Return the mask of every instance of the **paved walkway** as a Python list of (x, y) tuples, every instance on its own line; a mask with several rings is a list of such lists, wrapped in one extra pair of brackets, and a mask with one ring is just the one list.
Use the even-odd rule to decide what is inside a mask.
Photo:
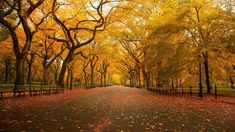
[(131, 88), (119, 86), (111, 86), (111, 87), (88, 89), (81, 89), (79, 90), (66, 92), (62, 94), (47, 96), (37, 96), (33, 97), (4, 99), (0, 101), (0, 131), (66, 131), (87, 132), (91, 131), (128, 132), (137, 132), (170, 131), (208, 131), (235, 131), (235, 98), (226, 98), (225, 101), (215, 101), (209, 98), (200, 99), (195, 97), (186, 97), (178, 96), (162, 95), (142, 89)]

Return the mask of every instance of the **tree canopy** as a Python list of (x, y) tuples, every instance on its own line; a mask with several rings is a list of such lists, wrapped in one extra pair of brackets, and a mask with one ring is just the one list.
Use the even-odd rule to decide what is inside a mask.
[(20, 84), (40, 82), (46, 85), (51, 84), (56, 84), (63, 87), (66, 85), (71, 87), (76, 84), (97, 85), (119, 84), (145, 88), (175, 85), (197, 85), (200, 81), (207, 89), (207, 93), (210, 94), (212, 84), (216, 83), (234, 88), (235, 70), (235, 8), (232, 0), (148, 0), (84, 0), (80, 1), (68, 0), (2, 0), (0, 3), (0, 43), (1, 51), (0, 56), (1, 62), (0, 66), (1, 74), (0, 78), (6, 83), (13, 82)]

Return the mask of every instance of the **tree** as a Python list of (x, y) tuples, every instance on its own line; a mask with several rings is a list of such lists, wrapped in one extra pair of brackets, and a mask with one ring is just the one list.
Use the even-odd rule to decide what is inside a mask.
[(27, 69), (28, 67), (27, 81), (28, 84), (31, 84), (32, 82), (31, 73), (32, 75), (32, 66), (34, 62), (35, 58), (35, 54), (36, 56), (35, 52), (32, 52), (28, 55), (30, 56), (26, 58), (26, 61), (28, 65)]
[[(59, 82), (58, 80), (59, 85), (63, 87), (64, 85), (64, 78), (67, 67), (69, 63), (73, 60), (74, 56), (75, 56), (81, 53), (82, 52), (78, 52), (78, 49), (92, 42), (94, 39), (98, 31), (100, 31), (104, 30), (108, 23), (108, 19), (110, 14), (114, 7), (112, 7), (108, 13), (104, 13), (104, 9), (103, 11), (104, 6), (111, 2), (111, 1), (104, 0), (100, 0), (97, 5), (95, 5), (90, 2), (91, 9), (88, 9), (88, 7), (86, 7), (86, 2), (85, 4), (81, 2), (75, 2), (64, 5), (61, 6), (56, 0), (54, 0), (53, 7), (54, 12), (53, 13), (53, 18), (54, 20), (59, 26), (62, 30), (64, 34), (59, 36), (65, 36), (62, 38), (56, 38), (50, 37), (60, 42), (65, 42), (68, 50), (68, 54), (63, 62), (61, 70), (59, 77)], [(80, 12), (78, 13), (74, 13), (74, 16), (68, 18), (64, 18), (62, 21), (60, 14), (56, 12), (63, 11), (58, 9), (63, 6), (70, 6), (72, 10), (78, 7), (85, 12), (85, 14)], [(95, 10), (96, 14), (90, 12)], [(86, 37), (82, 35), (81, 34), (81, 33), (86, 35)], [(71, 21), (73, 21), (73, 24), (71, 24)], [(83, 19), (78, 19), (81, 18)]]
[[(207, 93), (210, 94), (210, 86), (212, 74), (212, 63), (210, 66), (209, 63), (210, 57), (212, 59), (215, 52), (224, 52), (229, 53), (225, 49), (231, 45), (232, 38), (230, 34), (233, 32), (233, 25), (229, 25), (232, 23), (231, 14), (222, 10), (220, 6), (211, 1), (199, 0), (201, 1), (185, 1), (177, 2), (165, 1), (159, 4), (160, 11), (158, 14), (154, 14), (150, 24), (157, 23), (153, 28), (154, 29), (150, 37), (149, 45), (150, 49), (149, 56), (150, 59), (146, 59), (149, 61), (148, 65), (155, 61), (161, 63), (162, 69), (158, 67), (158, 71), (165, 71), (165, 75), (169, 76), (174, 75), (171, 71), (176, 71), (173, 73), (179, 74), (179, 71), (184, 73), (186, 66), (195, 65), (196, 67), (195, 62), (202, 64), (197, 65), (197, 69), (199, 70), (198, 74), (204, 72), (207, 89)], [(170, 46), (161, 51), (166, 51), (163, 53), (155, 52), (153, 45), (155, 43), (161, 43), (165, 46), (170, 44)], [(199, 87), (202, 88), (202, 83), (203, 75), (199, 79)], [(168, 57), (163, 57), (163, 60), (159, 55), (165, 56), (168, 54)], [(178, 53), (176, 55), (171, 57), (174, 53)], [(180, 52), (175, 52), (178, 48)], [(155, 63), (155, 67), (159, 64)], [(170, 51), (167, 51), (172, 48), (174, 48)], [(166, 52), (172, 53), (170, 55)], [(185, 74), (184, 78), (188, 76)], [(204, 68), (203, 70), (199, 65)], [(152, 56), (156, 56), (155, 58)]]
[[(190, 14), (188, 16), (187, 24), (186, 28), (190, 34), (191, 38), (194, 42), (193, 42), (195, 46), (196, 46), (198, 50), (198, 54), (201, 54), (203, 61), (205, 75), (205, 79), (207, 88), (207, 94), (211, 93), (210, 74), (212, 69), (210, 71), (210, 68), (209, 61), (212, 56), (213, 52), (221, 51), (223, 48), (228, 46), (231, 41), (230, 35), (229, 37), (224, 37), (229, 35), (234, 24), (230, 25), (231, 23), (231, 17), (229, 12), (226, 13), (219, 4), (214, 3), (216, 2), (210, 1), (201, 0), (199, 1), (190, 1), (186, 4), (189, 6), (189, 10)], [(223, 40), (223, 42), (220, 41)]]
[[(27, 55), (30, 49), (32, 40), (34, 35), (37, 33), (39, 27), (43, 22), (45, 18), (50, 14), (48, 13), (40, 12), (41, 16), (42, 16), (39, 21), (32, 21), (34, 19), (30, 19), (30, 18), (35, 10), (41, 6), (44, 2), (44, 0), (40, 0), (36, 2), (30, 0), (26, 1), (20, 0), (16, 1), (12, 1), (4, 0), (3, 3), (1, 2), (4, 6), (6, 10), (1, 11), (0, 14), (0, 22), (8, 31), (12, 39), (12, 43), (14, 52), (16, 59), (16, 84), (24, 85), (24, 66), (26, 58)], [(22, 27), (23, 31), (24, 38), (23, 42), (20, 42), (20, 34), (17, 33), (17, 29), (18, 29)], [(10, 16), (13, 13), (16, 18), (11, 20)], [(32, 24), (29, 22), (31, 20)], [(33, 27), (30, 25), (34, 25)]]
[[(51, 40), (46, 37), (45, 39), (43, 36), (42, 40), (39, 41), (39, 47), (40, 51), (38, 51), (37, 56), (40, 56), (38, 57), (42, 58), (43, 74), (43, 84), (47, 85), (49, 80), (48, 81), (49, 73), (49, 68), (51, 68), (52, 64), (60, 57), (65, 50), (65, 44), (56, 42), (55, 40)], [(56, 73), (54, 74), (57, 74), (58, 67), (56, 69)], [(57, 76), (55, 79), (56, 80)], [(58, 65), (58, 62), (57, 63)]]
[(93, 86), (95, 84), (94, 79), (94, 72), (96, 65), (96, 64), (98, 60), (98, 56), (94, 54), (89, 54), (89, 58), (90, 70), (90, 82), (91, 80), (90, 84)]
[(91, 61), (86, 61), (88, 62), (84, 61), (82, 65), (83, 74), (84, 78), (84, 85), (86, 86), (88, 83), (88, 78), (89, 76), (87, 74), (86, 69), (88, 66), (90, 62)]
[(12, 73), (14, 69), (15, 68), (13, 64), (14, 60), (12, 55), (10, 54), (5, 54), (2, 59), (2, 61), (4, 64), (4, 70), (0, 71), (2, 72), (2, 75), (4, 75), (4, 83), (7, 83), (11, 81), (12, 79)]

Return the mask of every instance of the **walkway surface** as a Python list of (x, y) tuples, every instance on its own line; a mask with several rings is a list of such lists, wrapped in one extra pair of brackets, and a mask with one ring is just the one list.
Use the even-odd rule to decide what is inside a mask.
[(170, 131), (204, 131), (235, 131), (235, 98), (220, 98), (216, 101), (209, 97), (201, 99), (196, 97), (187, 97), (166, 95), (162, 95), (142, 89), (131, 88), (119, 86), (113, 86), (109, 87), (88, 89), (82, 89), (74, 91), (68, 91), (61, 94), (46, 96), (47, 95), (21, 98), (13, 98), (0, 100), (0, 131), (63, 131), (90, 132), (94, 131), (98, 132), (102, 131), (109, 132), (135, 132)]

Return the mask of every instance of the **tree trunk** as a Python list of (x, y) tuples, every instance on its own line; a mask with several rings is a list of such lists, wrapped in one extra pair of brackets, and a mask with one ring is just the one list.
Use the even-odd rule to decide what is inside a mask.
[(155, 87), (157, 90), (158, 86), (158, 78), (156, 74), (155, 81)]
[(180, 89), (182, 86), (182, 80), (180, 78), (179, 82), (180, 80), (179, 84)]
[(62, 87), (64, 87), (64, 79), (67, 67), (68, 63), (67, 61), (64, 61), (62, 65), (62, 66), (59, 77), (58, 81), (58, 85)]
[(203, 54), (204, 60), (205, 75), (206, 79), (207, 93), (208, 94), (212, 93), (211, 92), (210, 81), (209, 74), (209, 70), (208, 57), (208, 52), (207, 52)]
[(30, 62), (28, 65), (28, 70), (27, 79), (27, 83), (30, 84), (31, 82), (31, 70), (32, 64)]
[(130, 77), (130, 85), (132, 88), (133, 84), (132, 77)]
[(150, 85), (150, 77), (148, 73), (144, 73), (143, 76), (144, 74), (144, 81), (143, 79), (144, 88), (148, 89)]
[(84, 72), (84, 84), (87, 85), (87, 75), (85, 71)]
[(142, 72), (143, 76), (143, 84), (144, 88), (147, 88), (147, 84), (146, 86), (147, 82), (146, 84), (147, 80), (147, 75), (144, 68), (143, 68)]
[(138, 83), (138, 76), (137, 71), (138, 70), (134, 69), (134, 87), (137, 87)]
[(47, 66), (43, 65), (43, 83), (44, 85), (48, 85), (48, 70)]
[(141, 77), (140, 68), (138, 68), (138, 81), (139, 85), (138, 83), (139, 87), (141, 87)]
[(88, 82), (87, 76), (86, 69), (90, 62), (89, 60), (84, 66), (83, 64), (83, 68), (82, 71), (83, 69), (84, 79), (84, 85), (86, 86)]
[(103, 75), (104, 74), (100, 73), (100, 85), (103, 86)]
[(32, 75), (31, 74), (32, 70), (32, 66), (34, 62), (35, 54), (36, 53), (31, 53), (30, 56), (30, 60), (28, 60), (28, 71), (27, 78), (27, 82), (29, 85), (32, 81)]
[(56, 69), (54, 75), (55, 80), (55, 84), (59, 83), (57, 82), (58, 80), (58, 69)]
[(67, 83), (67, 89), (68, 91), (70, 84), (69, 86), (70, 82), (70, 69), (67, 69), (67, 78), (66, 83), (67, 81), (66, 85)]
[(171, 78), (171, 85), (173, 91), (174, 89), (174, 80), (175, 79)]
[(7, 83), (8, 82), (8, 78), (9, 74), (8, 75), (9, 71), (8, 73), (9, 69), (8, 70), (9, 66), (8, 60), (5, 60), (5, 81), (3, 82)]
[(73, 88), (73, 77), (74, 79), (73, 74), (73, 69), (71, 67), (70, 72), (70, 90), (74, 89)]
[(70, 50), (67, 56), (62, 65), (62, 66), (59, 77), (58, 81), (58, 85), (62, 87), (64, 87), (64, 81), (65, 75), (67, 68), (68, 65), (72, 58), (74, 54), (74, 50)]
[(230, 84), (231, 84), (231, 88), (235, 88), (234, 85), (234, 81), (232, 77), (233, 76), (229, 76)]
[(151, 87), (154, 87), (154, 76), (152, 74), (151, 79)]
[(201, 67), (201, 63), (199, 63), (199, 95), (197, 96), (202, 97), (202, 88), (203, 90), (202, 82), (202, 78)]
[(150, 82), (151, 84), (150, 79), (150, 74), (146, 73), (146, 83), (147, 89), (150, 88)]
[(91, 76), (90, 74), (91, 78), (90, 76), (91, 80), (91, 84), (93, 87), (94, 83), (94, 67), (91, 66)]
[(104, 85), (105, 87), (107, 83), (106, 79), (107, 81), (107, 73), (105, 71), (104, 76)]
[(17, 58), (16, 61), (16, 77), (15, 84), (18, 85), (24, 85), (24, 67), (25, 59), (21, 57), (22, 58)]

